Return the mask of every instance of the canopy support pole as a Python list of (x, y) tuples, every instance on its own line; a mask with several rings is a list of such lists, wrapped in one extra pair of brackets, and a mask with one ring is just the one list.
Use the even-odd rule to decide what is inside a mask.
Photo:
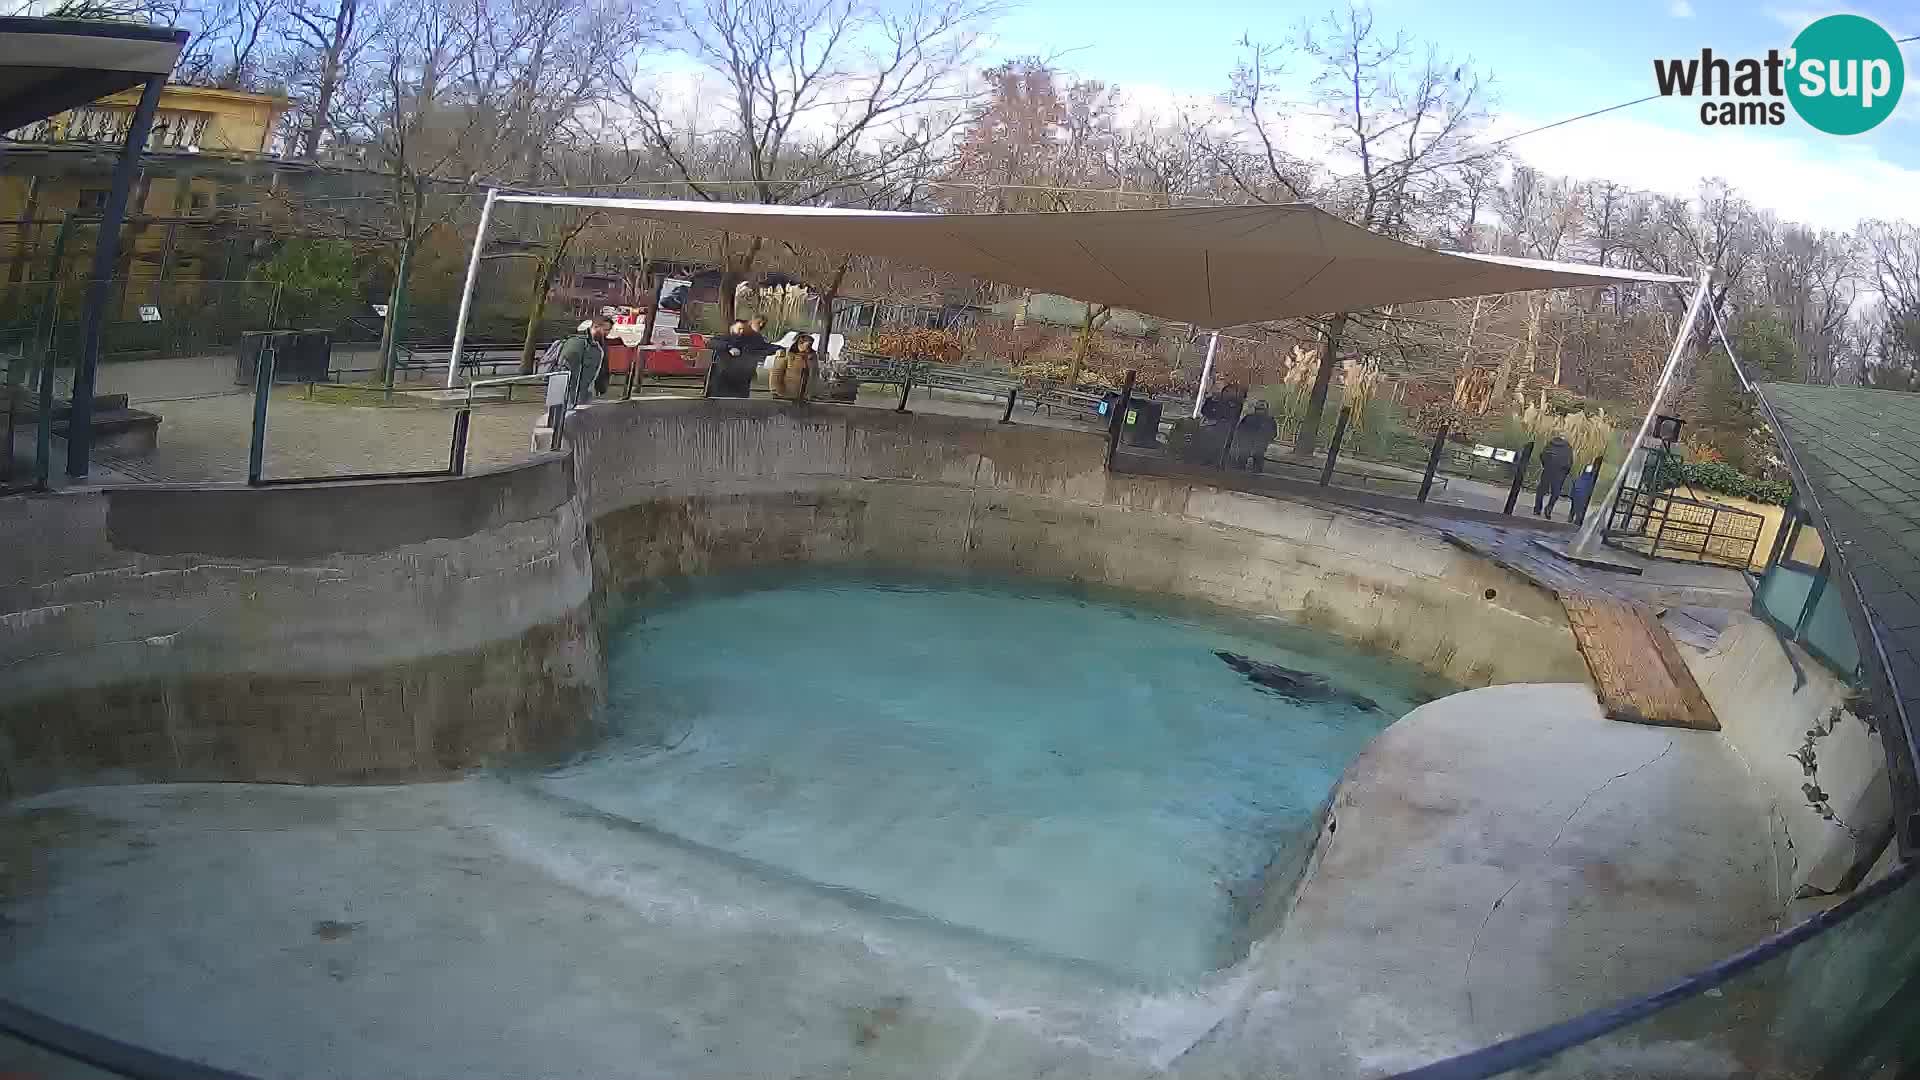
[(455, 388), (461, 361), (467, 322), (491, 215), (499, 190), (489, 187), (478, 224), (459, 306), (455, 333), (444, 387), (450, 390)]
[(1219, 337), (1219, 330), (1214, 330), (1211, 334), (1204, 361), (1203, 369), (1192, 408), (1191, 418), (1200, 418), (1203, 403), (1212, 376)]
[[(120, 236), (131, 191), (150, 135), (166, 76), (158, 73), (148, 78), (131, 119), (121, 152), (114, 169), (97, 236), (91, 273), (88, 279), (82, 318), (83, 340), (72, 383), (67, 442), (67, 475), (78, 481), (89, 474), (97, 368), (102, 348), (102, 327), (107, 315), (110, 290), (120, 248)], [(51, 416), (42, 415), (41, 424), (51, 425)], [(45, 363), (52, 363), (50, 351)]]
[(1664, 395), (1675, 374), (1688, 344), (1711, 281), (1712, 267), (1702, 267), (1681, 328), (1675, 340), (1666, 365), (1653, 393), (1647, 412), (1633, 440), (1626, 449), (1626, 456), (1597, 512), (1590, 512), (1569, 552), (1576, 557), (1591, 557), (1596, 551), (1601, 530), (1611, 514), (1611, 508), (1638, 457), (1638, 450), (1647, 436), (1660, 409)]

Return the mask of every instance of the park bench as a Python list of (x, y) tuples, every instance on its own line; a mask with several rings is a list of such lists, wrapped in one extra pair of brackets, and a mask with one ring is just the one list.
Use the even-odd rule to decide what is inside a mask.
[[(477, 344), (463, 346), (460, 367), (461, 374), (466, 377), (499, 375), (503, 368), (518, 372), (523, 355), (523, 346), (518, 344)], [(453, 353), (450, 346), (402, 346), (394, 361), (395, 379), (402, 380), (412, 377), (426, 377), (435, 372), (444, 372)]]

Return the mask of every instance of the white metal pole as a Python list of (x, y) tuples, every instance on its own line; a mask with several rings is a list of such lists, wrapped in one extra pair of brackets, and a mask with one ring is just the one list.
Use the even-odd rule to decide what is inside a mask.
[(1574, 544), (1570, 550), (1575, 555), (1588, 556), (1594, 553), (1603, 526), (1660, 408), (1664, 395), (1677, 369), (1691, 337), (1694, 326), (1710, 285), (1711, 267), (1702, 269), (1684, 320), (1660, 379), (1656, 385), (1647, 412), (1637, 433), (1626, 449), (1626, 456), (1597, 512), (1590, 509)]
[(476, 232), (460, 303), (445, 385), (450, 390), (456, 386), (468, 317), (492, 209), (498, 194), (498, 189), (489, 187)]
[(1219, 330), (1214, 330), (1211, 335), (1205, 356), (1201, 377), (1192, 408), (1191, 418), (1200, 418), (1203, 401), (1208, 389), (1214, 367), (1215, 356), (1219, 338)]

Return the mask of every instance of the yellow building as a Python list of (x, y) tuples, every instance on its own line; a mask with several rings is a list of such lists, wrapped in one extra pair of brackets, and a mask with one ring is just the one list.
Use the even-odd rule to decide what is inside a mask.
[[(129, 202), (128, 215), (185, 215), (214, 205), (217, 180), (197, 177), (189, 159), (203, 155), (221, 157), (265, 155), (275, 126), (289, 105), (282, 97), (221, 89), (170, 85), (163, 90), (147, 149), (151, 157), (171, 159), (143, 172), (143, 199)], [(92, 209), (103, 203), (111, 175), (111, 156), (121, 147), (140, 93), (132, 89), (7, 134), (5, 150), (0, 150), (0, 217), (10, 220), (56, 217), (68, 209)], [(43, 167), (56, 164), (67, 155), (30, 152), (42, 149), (78, 152), (72, 169)]]
[[(289, 103), (277, 96), (211, 88), (169, 85), (163, 90), (141, 168), (127, 207), (128, 223), (116, 277), (215, 278), (225, 276), (233, 243), (212, 222), (220, 208), (257, 197), (238, 189), (255, 186), (256, 162), (265, 163), (275, 128)], [(9, 288), (0, 297), (0, 306), (21, 292), (20, 284), (43, 278), (51, 241), (67, 211), (96, 209), (104, 205), (111, 183), (111, 174), (139, 97), (138, 89), (116, 94), (6, 134), (0, 142), (0, 258)], [(74, 273), (92, 237), (83, 234), (71, 240), (66, 273)]]

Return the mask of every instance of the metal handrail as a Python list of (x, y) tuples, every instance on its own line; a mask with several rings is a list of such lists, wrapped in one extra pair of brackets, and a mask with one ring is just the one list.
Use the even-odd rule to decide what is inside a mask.
[(466, 405), (471, 408), (473, 401), (473, 392), (476, 388), (483, 387), (505, 385), (509, 386), (544, 382), (551, 378), (554, 372), (547, 372), (469, 381), (466, 385), (467, 390)]

